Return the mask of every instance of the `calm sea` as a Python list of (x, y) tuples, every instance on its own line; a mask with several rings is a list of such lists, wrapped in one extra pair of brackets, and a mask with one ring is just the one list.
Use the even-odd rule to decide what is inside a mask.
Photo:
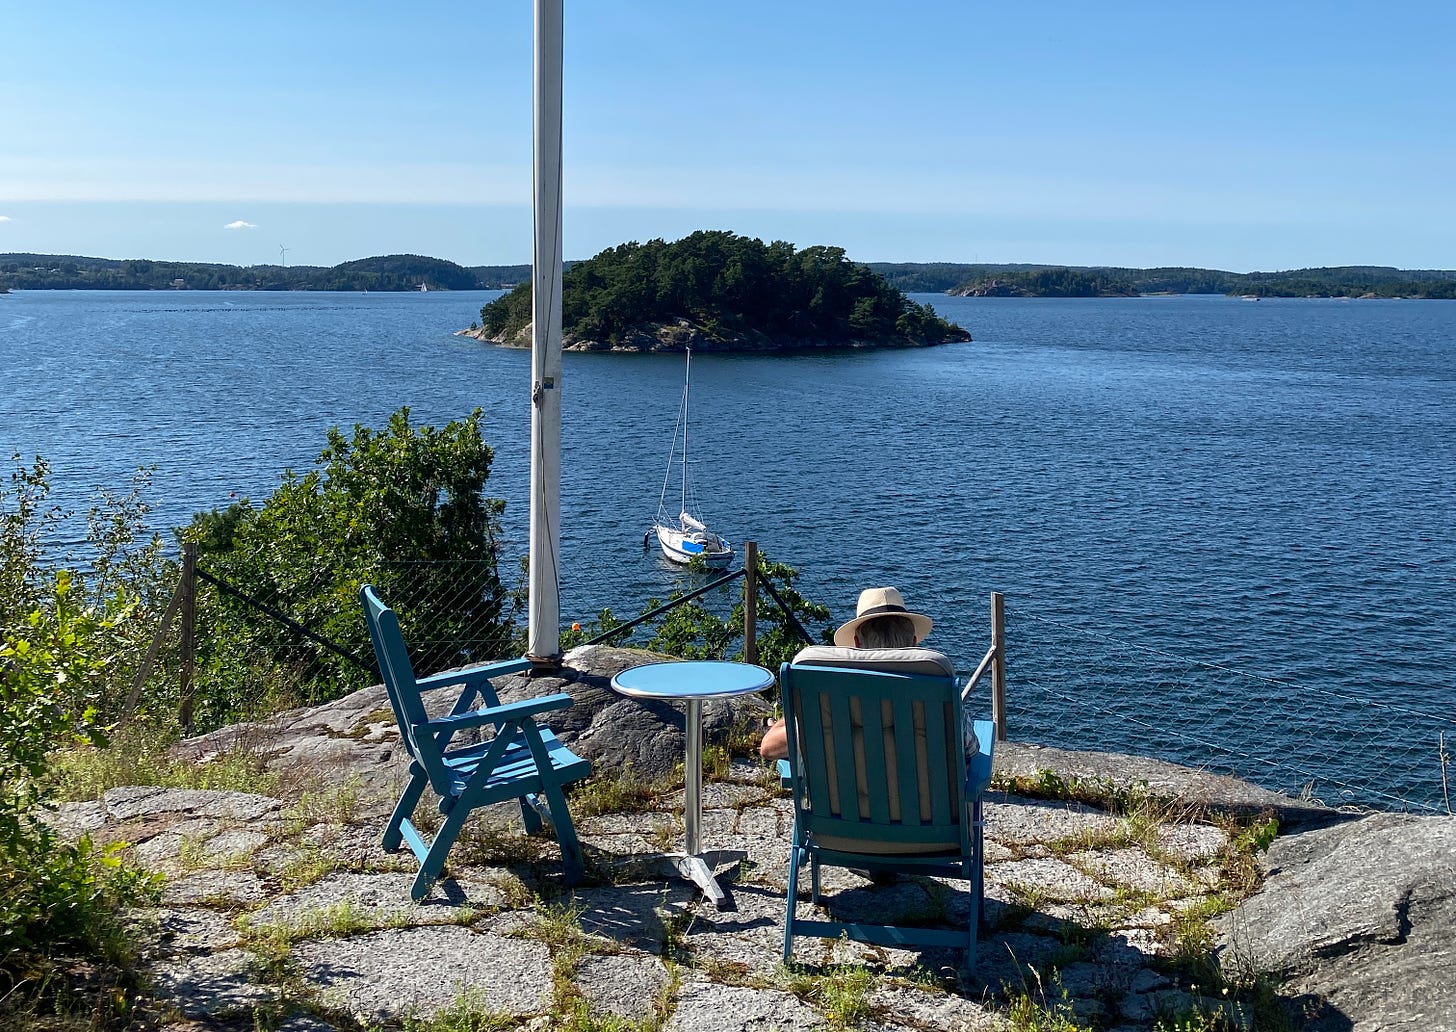
[[(698, 495), (714, 527), (800, 570), (799, 588), (846, 619), (860, 586), (894, 583), (938, 621), (931, 640), (969, 671), (987, 647), (989, 592), (1004, 591), (1009, 612), (1011, 736), (1065, 746), (1137, 750), (1238, 772), (1263, 783), (1328, 799), (1443, 807), (1439, 736), (1456, 753), (1456, 544), (1456, 302), (1290, 300), (1249, 302), (1212, 296), (1078, 301), (922, 297), (974, 334), (975, 342), (913, 351), (694, 358), (692, 456)], [(93, 486), (123, 489), (136, 465), (157, 466), (152, 497), (160, 526), (184, 524), (194, 512), (268, 494), (284, 469), (310, 466), (330, 426), (377, 425), (403, 404), (418, 422), (442, 423), (481, 406), (497, 459), (489, 490), (508, 501), (506, 527), (513, 556), (525, 551), (529, 356), (454, 336), (495, 293), (366, 294), (26, 292), (0, 297), (0, 449), (48, 458), (60, 501), (82, 511)], [(680, 356), (566, 355), (564, 367), (562, 620), (589, 619), (603, 606), (629, 616), (684, 576), (642, 548), (643, 533), (656, 510), (684, 371)]]

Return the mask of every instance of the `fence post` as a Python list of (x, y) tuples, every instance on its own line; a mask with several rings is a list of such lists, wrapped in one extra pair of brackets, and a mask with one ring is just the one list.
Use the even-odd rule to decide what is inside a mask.
[(132, 717), (139, 699), (142, 686), (150, 675), (163, 642), (180, 605), (183, 593), (183, 583), (181, 577), (166, 608), (142, 662), (135, 675), (132, 685), (118, 721), (118, 726), (129, 721)]
[(744, 565), (745, 569), (744, 586), (744, 661), (755, 665), (758, 660), (756, 640), (756, 613), (758, 556), (756, 542), (747, 540), (744, 551)]
[(1007, 735), (1005, 686), (1006, 688), (1006, 644), (1004, 594), (992, 591), (991, 600), (992, 646), (995, 652), (992, 667), (992, 714), (997, 741), (1006, 741)]
[(179, 722), (184, 732), (189, 733), (192, 728), (194, 696), (196, 579), (196, 568), (198, 549), (197, 542), (184, 542), (181, 580), (179, 592), (181, 598), (180, 685)]

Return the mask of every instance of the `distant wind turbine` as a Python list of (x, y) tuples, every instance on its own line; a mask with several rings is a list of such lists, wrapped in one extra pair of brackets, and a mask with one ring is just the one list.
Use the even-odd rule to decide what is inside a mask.
[(286, 268), (286, 255), (288, 250), (285, 246), (280, 244), (280, 253), (282, 261), (282, 266)]

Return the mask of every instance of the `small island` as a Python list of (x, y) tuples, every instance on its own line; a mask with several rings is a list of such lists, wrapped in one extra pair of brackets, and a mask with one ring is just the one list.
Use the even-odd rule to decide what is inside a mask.
[[(799, 250), (782, 240), (770, 243), (724, 231), (699, 231), (670, 244), (660, 239), (622, 244), (568, 268), (563, 281), (563, 349), (579, 351), (774, 351), (819, 348), (921, 347), (972, 339), (967, 331), (937, 316), (931, 306), (916, 304), (869, 267), (848, 260), (842, 247), (813, 246)], [(482, 308), (480, 323), (465, 334), (506, 346), (530, 346), (531, 286), (527, 282)]]
[(1141, 291), (1129, 281), (1103, 272), (1058, 268), (978, 277), (963, 283), (947, 292), (953, 296), (990, 297), (1052, 297), (1065, 298), (1138, 297)]

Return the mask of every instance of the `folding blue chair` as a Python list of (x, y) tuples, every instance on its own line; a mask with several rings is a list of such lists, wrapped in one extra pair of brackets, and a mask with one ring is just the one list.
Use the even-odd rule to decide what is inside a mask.
[[(540, 830), (543, 815), (550, 820), (560, 845), (568, 884), (576, 884), (583, 876), (582, 856), (562, 787), (590, 774), (590, 763), (571, 752), (550, 730), (537, 726), (535, 715), (572, 706), (571, 696), (561, 693), (502, 706), (489, 679), (530, 668), (529, 660), (511, 660), (440, 673), (420, 680), (415, 677), (395, 613), (381, 602), (370, 585), (359, 591), (375, 652), (402, 740), (411, 755), (409, 782), (394, 809), (383, 836), (383, 848), (391, 853), (407, 843), (422, 865), (409, 894), (417, 901), (425, 897), (441, 874), (446, 856), (471, 812), (480, 807), (517, 798), (528, 834)], [(431, 843), (409, 820), (427, 787), (435, 791), (444, 820)], [(447, 717), (429, 718), (421, 694), (433, 689), (461, 685), (461, 693)], [(455, 732), (486, 727), (495, 729), (490, 740), (452, 749), (449, 744)], [(477, 696), (484, 705), (472, 709)], [(544, 815), (538, 803), (544, 797)]]

